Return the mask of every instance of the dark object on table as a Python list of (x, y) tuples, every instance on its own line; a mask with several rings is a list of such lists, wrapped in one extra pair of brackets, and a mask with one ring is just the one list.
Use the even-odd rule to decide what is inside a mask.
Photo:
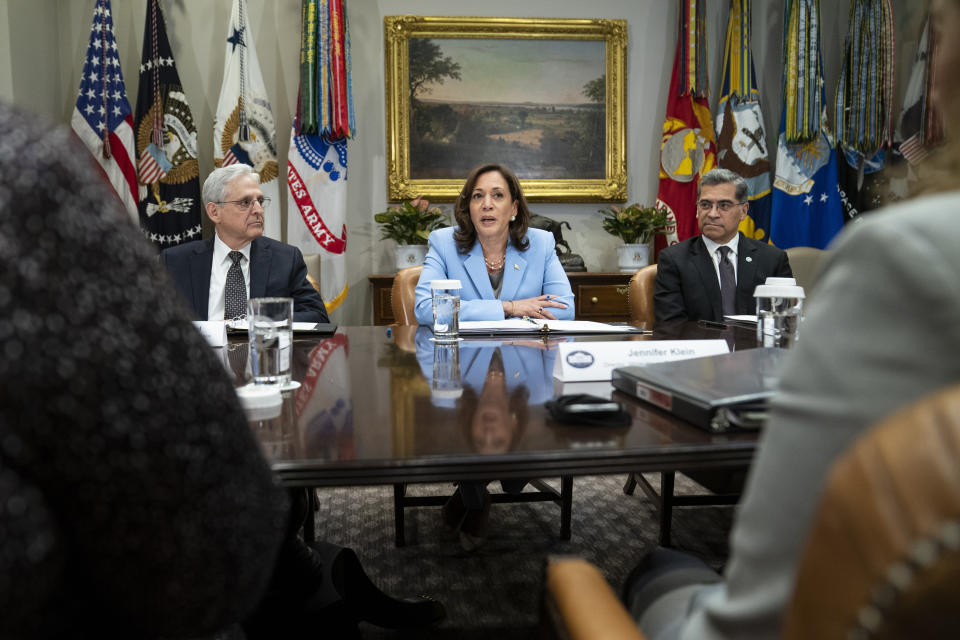
[(608, 399), (586, 394), (573, 394), (560, 396), (545, 403), (546, 407), (553, 419), (565, 423), (571, 423), (583, 426), (616, 427), (626, 426), (630, 424), (631, 418), (620, 403)]
[(741, 428), (759, 428), (766, 419), (766, 402), (777, 391), (779, 375), (786, 349), (769, 348), (747, 350), (671, 362), (656, 363), (645, 366), (628, 366), (614, 369), (611, 381), (614, 388), (667, 411), (703, 429), (714, 432), (721, 432)]
[(566, 225), (569, 230), (571, 228), (569, 223), (565, 221), (559, 222), (550, 218), (537, 214), (531, 214), (529, 226), (533, 228), (541, 229), (549, 232), (553, 234), (555, 241), (557, 255), (565, 271), (572, 272), (586, 272), (584, 261), (579, 254), (573, 253), (568, 244), (562, 237), (562, 226)]

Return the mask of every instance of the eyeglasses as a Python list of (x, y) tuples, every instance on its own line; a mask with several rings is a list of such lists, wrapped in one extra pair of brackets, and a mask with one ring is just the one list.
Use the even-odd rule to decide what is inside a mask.
[(235, 204), (242, 211), (248, 211), (252, 206), (255, 201), (262, 207), (264, 207), (269, 204), (271, 199), (268, 197), (260, 196), (256, 198), (247, 197), (241, 200), (229, 201), (220, 201), (216, 203), (221, 205), (226, 204)]
[(736, 202), (725, 200), (714, 202), (707, 200), (700, 200), (697, 204), (699, 211), (706, 213), (711, 211), (716, 206), (721, 212), (726, 213), (733, 209), (734, 207), (742, 205), (744, 202)]

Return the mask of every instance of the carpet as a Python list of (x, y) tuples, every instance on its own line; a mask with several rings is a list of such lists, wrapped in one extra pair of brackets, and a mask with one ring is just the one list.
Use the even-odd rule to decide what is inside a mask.
[[(362, 629), (364, 639), (404, 638), (476, 640), (480, 639), (515, 640), (530, 638), (537, 621), (545, 557), (553, 554), (582, 556), (598, 566), (616, 592), (643, 553), (657, 544), (658, 522), (656, 510), (639, 490), (630, 497), (622, 493), (625, 476), (576, 477), (573, 487), (572, 533), (570, 541), (559, 540), (559, 507), (552, 503), (493, 504), (490, 521), (490, 535), (485, 544), (475, 552), (464, 552), (455, 536), (442, 522), (439, 507), (408, 508), (406, 514), (406, 547), (394, 547), (392, 486), (318, 489), (319, 510), (316, 515), (317, 538), (355, 549), (372, 580), (390, 595), (401, 596), (423, 593), (442, 601), (449, 617), (436, 628), (403, 634), (363, 624)], [(674, 547), (697, 555), (713, 567), (721, 569), (727, 557), (727, 537), (732, 519), (733, 507), (699, 507), (674, 509), (672, 539)], [(408, 495), (449, 495), (455, 487), (447, 483), (408, 486)], [(705, 493), (698, 484), (678, 473), (675, 493)], [(646, 476), (657, 486), (659, 474)], [(492, 482), (489, 490), (500, 491), (499, 483)], [(547, 480), (559, 488), (559, 481)]]

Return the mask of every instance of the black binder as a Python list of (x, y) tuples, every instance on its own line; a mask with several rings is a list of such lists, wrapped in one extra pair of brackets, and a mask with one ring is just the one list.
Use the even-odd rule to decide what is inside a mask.
[(779, 373), (787, 350), (778, 348), (757, 348), (713, 356), (615, 369), (612, 376), (612, 385), (620, 391), (666, 410), (698, 427), (715, 433), (741, 428), (759, 428), (766, 419), (767, 400), (776, 392), (779, 384)]

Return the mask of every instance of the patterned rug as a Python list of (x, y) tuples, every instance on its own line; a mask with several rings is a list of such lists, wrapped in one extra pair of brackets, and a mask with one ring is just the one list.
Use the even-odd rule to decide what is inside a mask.
[[(443, 525), (439, 507), (409, 508), (406, 513), (406, 547), (394, 547), (392, 487), (318, 489), (317, 538), (354, 548), (373, 581), (389, 594), (400, 596), (425, 593), (443, 602), (449, 617), (435, 629), (405, 634), (363, 625), (364, 639), (405, 638), (476, 640), (484, 639), (509, 640), (529, 638), (537, 622), (544, 561), (549, 554), (578, 555), (597, 565), (616, 591), (643, 553), (657, 544), (658, 524), (656, 510), (638, 489), (632, 497), (622, 493), (625, 476), (578, 477), (574, 481), (571, 541), (559, 540), (559, 507), (552, 503), (494, 504), (491, 511), (490, 535), (485, 544), (474, 552), (464, 552), (454, 534)], [(695, 554), (719, 570), (726, 560), (727, 538), (733, 514), (733, 507), (697, 507), (674, 509), (672, 539), (674, 547)], [(455, 487), (448, 484), (410, 485), (407, 495), (449, 495)], [(675, 493), (705, 493), (700, 486), (678, 473)], [(659, 474), (647, 476), (657, 487)], [(500, 491), (499, 483), (492, 482), (489, 490)]]

